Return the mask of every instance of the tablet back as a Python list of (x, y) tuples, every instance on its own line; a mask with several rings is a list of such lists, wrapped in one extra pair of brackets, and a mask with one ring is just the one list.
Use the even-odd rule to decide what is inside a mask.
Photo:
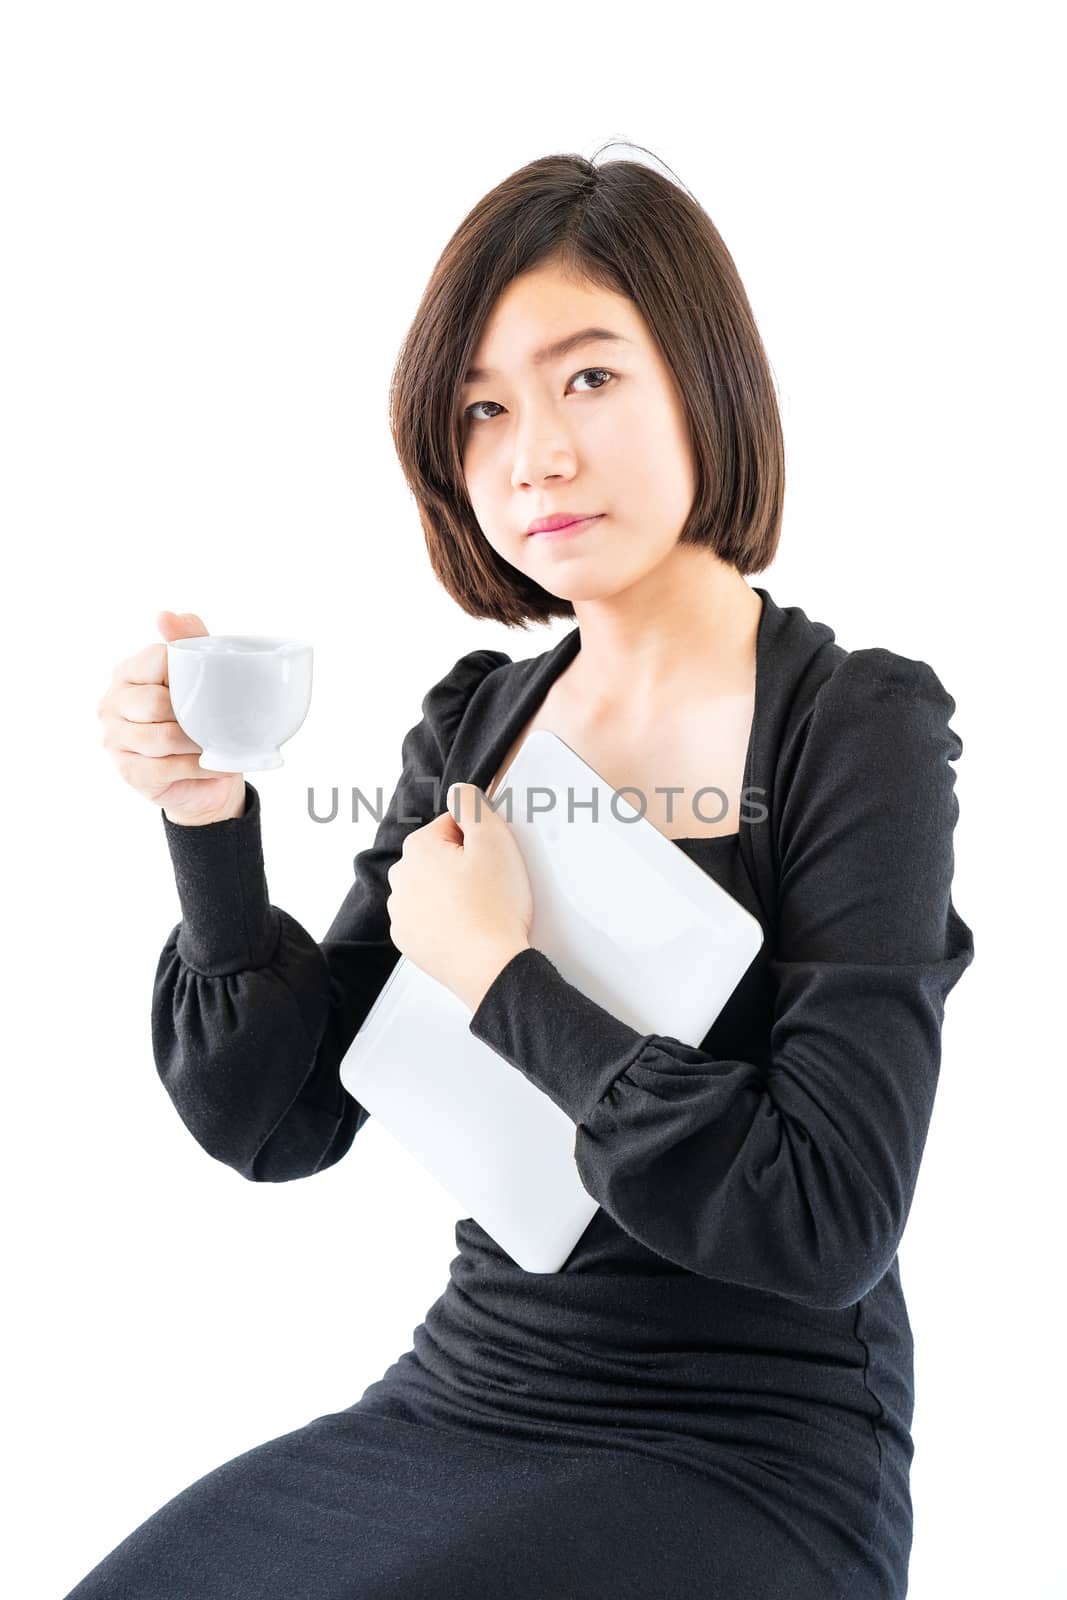
[[(763, 943), (758, 920), (619, 795), (561, 739), (545, 729), (527, 735), (491, 803), (510, 825), (528, 870), (534, 906), (529, 942), (552, 961), (565, 979), (640, 1033), (658, 1033), (698, 1046)], [(544, 1092), (468, 1030), (472, 1012), (451, 991), (401, 956), (341, 1063), (341, 1083), (497, 1243), (527, 1272), (558, 1272), (598, 1208), (583, 1186), (574, 1161), (575, 1124)]]

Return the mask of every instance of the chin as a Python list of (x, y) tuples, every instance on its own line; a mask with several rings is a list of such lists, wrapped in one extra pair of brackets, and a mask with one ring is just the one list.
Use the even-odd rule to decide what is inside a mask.
[(553, 586), (542, 577), (535, 578), (542, 588), (559, 598), (572, 602), (590, 602), (611, 600), (631, 587), (633, 579), (629, 577), (608, 576), (593, 574), (582, 576), (567, 574), (566, 581)]

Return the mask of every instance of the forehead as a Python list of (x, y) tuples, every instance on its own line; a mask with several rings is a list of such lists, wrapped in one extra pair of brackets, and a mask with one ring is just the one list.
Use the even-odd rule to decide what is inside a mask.
[(584, 346), (599, 346), (605, 354), (632, 351), (644, 342), (642, 321), (633, 304), (625, 296), (565, 277), (554, 269), (541, 269), (520, 275), (503, 290), (488, 319), (463, 380), (465, 384), (503, 376), (511, 371), (542, 366)]

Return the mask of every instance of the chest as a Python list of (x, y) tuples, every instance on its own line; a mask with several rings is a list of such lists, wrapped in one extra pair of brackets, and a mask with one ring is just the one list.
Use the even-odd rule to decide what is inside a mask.
[(504, 774), (530, 732), (543, 729), (558, 735), (614, 790), (668, 838), (712, 837), (738, 833), (745, 766), (754, 715), (754, 690), (697, 701), (640, 726), (621, 716), (592, 720), (550, 695), (516, 736), (486, 792), (491, 800), (497, 794)]

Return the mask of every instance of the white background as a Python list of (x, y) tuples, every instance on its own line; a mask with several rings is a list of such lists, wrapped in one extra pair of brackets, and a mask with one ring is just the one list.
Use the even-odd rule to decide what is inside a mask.
[(900, 1262), (917, 1346), (911, 1598), (1062, 1595), (1062, 1255), (1061, 803), (1062, 291), (1058, 6), (659, 6), (630, 18), (602, 7), (389, 8), (385, 21), (350, 4), (35, 4), (7, 6), (0, 31), (2, 429), (5, 628), (5, 1431), (8, 1593), (56, 1600), (161, 1503), (223, 1460), (357, 1399), (400, 1353), (447, 1280), (455, 1217), (439, 1190), (370, 1122), (345, 1160), (310, 1182), (254, 1186), (206, 1155), (184, 1129), (156, 1074), (148, 1029), (154, 966), (180, 912), (159, 812), (121, 782), (95, 711), (116, 662), (156, 639), (156, 610), (198, 611), (213, 632), (281, 632), (315, 641), (315, 698), (281, 770), (258, 775), (270, 897), (321, 939), (375, 825), (309, 821), (307, 788), (391, 787), (423, 693), (466, 651), (485, 645), (521, 658), (549, 648), (570, 624), (524, 633), (468, 619), (435, 581), (387, 430), (391, 364), (437, 255), (467, 210), (494, 184), (534, 156), (632, 140), (671, 168), (707, 208), (739, 265), (778, 382), (787, 447), (787, 505), (779, 559), (751, 581), (833, 627), (846, 649), (879, 644), (931, 663), (959, 705), (955, 905), (975, 932), (977, 959), (947, 1003), (941, 1088)]

